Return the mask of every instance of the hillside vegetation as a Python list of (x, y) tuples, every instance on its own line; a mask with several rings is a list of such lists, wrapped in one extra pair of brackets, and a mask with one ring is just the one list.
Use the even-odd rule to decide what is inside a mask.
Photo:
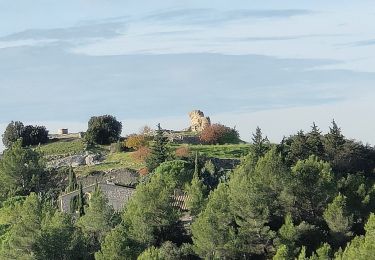
[[(120, 126), (114, 117), (94, 117), (91, 122), (90, 138), (57, 140), (40, 146), (25, 146), (21, 139), (8, 139), (9, 146), (0, 160), (0, 259), (156, 259), (294, 259), (313, 260), (317, 259), (354, 260), (374, 259), (375, 209), (375, 147), (346, 138), (334, 120), (329, 132), (323, 134), (314, 123), (308, 133), (300, 131), (272, 145), (258, 126), (250, 144), (241, 143), (235, 130), (218, 124), (205, 134), (204, 144), (196, 144), (199, 139), (170, 138), (171, 131), (167, 132), (159, 126), (152, 134), (143, 132), (119, 139)], [(60, 209), (61, 197), (69, 199), (67, 207)], [(60, 161), (57, 167), (46, 167), (45, 162)], [(113, 207), (118, 198), (122, 199), (121, 207)], [(83, 181), (93, 190), (84, 190)], [(121, 197), (124, 188), (128, 193), (128, 197)], [(13, 123), (7, 136), (12, 138)], [(76, 164), (70, 168), (70, 158)], [(195, 144), (189, 143), (182, 140), (193, 140)], [(123, 178), (122, 185), (116, 178)], [(109, 128), (113, 123), (115, 132)]]

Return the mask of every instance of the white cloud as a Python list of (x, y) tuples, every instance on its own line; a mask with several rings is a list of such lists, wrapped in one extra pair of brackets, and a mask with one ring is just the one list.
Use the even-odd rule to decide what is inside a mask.
[[(372, 36), (373, 15), (357, 10), (350, 12), (337, 9), (336, 11), (324, 12), (319, 12), (298, 16), (293, 16), (286, 19), (275, 19), (271, 18), (257, 19), (248, 19), (228, 21), (215, 26), (203, 23), (199, 24), (179, 23), (168, 22), (160, 23), (140, 19), (131, 21), (124, 35), (105, 39), (73, 48), (71, 52), (92, 55), (155, 54), (180, 53), (216, 53), (240, 55), (251, 54), (269, 55), (284, 58), (334, 59), (343, 62), (338, 66), (334, 65), (330, 67), (335, 68), (353, 69), (360, 71), (375, 71), (375, 58), (371, 53), (374, 46), (352, 47), (348, 43), (366, 40)], [(215, 15), (220, 15), (220, 11), (216, 11)], [(358, 15), (362, 19), (357, 19)], [(181, 33), (171, 33), (176, 31)]]

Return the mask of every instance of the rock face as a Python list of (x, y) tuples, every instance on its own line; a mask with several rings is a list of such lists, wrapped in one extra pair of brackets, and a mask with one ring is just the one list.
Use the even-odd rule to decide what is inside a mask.
[(94, 154), (84, 153), (86, 154), (81, 154), (69, 156), (57, 159), (52, 160), (48, 162), (47, 163), (47, 167), (52, 168), (58, 168), (66, 166), (78, 167), (79, 166), (86, 165), (90, 166), (100, 164), (103, 159), (99, 154)]
[(207, 127), (211, 125), (211, 122), (209, 117), (205, 117), (204, 113), (202, 111), (198, 110), (195, 110), (191, 112), (190, 111), (189, 115), (191, 123), (190, 130), (194, 132), (200, 132), (202, 131)]
[(98, 154), (88, 154), (85, 159), (85, 161), (86, 165), (91, 166), (95, 165), (100, 164), (101, 160), (102, 160), (100, 155)]

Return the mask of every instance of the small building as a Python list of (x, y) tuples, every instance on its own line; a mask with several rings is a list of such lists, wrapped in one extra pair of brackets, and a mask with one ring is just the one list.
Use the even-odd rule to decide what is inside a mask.
[(69, 134), (69, 132), (67, 128), (61, 128), (63, 129), (59, 129), (58, 132), (59, 135), (65, 135)]

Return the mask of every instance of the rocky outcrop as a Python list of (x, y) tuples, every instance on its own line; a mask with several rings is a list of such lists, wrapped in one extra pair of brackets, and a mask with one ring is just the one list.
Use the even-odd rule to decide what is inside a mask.
[(130, 186), (132, 187), (137, 185), (139, 177), (139, 174), (135, 171), (130, 169), (123, 168), (119, 169), (114, 169), (106, 171), (97, 171), (93, 172), (86, 176), (80, 178), (77, 180), (83, 184), (83, 186), (87, 186), (97, 182), (110, 183), (112, 183), (120, 185)]
[(190, 130), (194, 132), (200, 132), (202, 131), (207, 127), (211, 125), (211, 122), (209, 117), (205, 117), (204, 113), (202, 111), (198, 110), (195, 110), (191, 112), (190, 111), (189, 115), (191, 123)]
[(70, 166), (75, 167), (86, 165), (90, 166), (100, 164), (103, 159), (101, 155), (97, 154), (94, 154), (87, 153), (83, 154), (73, 155), (65, 157), (52, 160), (51, 160), (47, 163), (47, 167), (52, 168), (58, 168), (66, 166)]
[(95, 165), (100, 164), (100, 163), (102, 160), (101, 155), (97, 154), (88, 154), (85, 158), (85, 164), (89, 166), (91, 166)]

